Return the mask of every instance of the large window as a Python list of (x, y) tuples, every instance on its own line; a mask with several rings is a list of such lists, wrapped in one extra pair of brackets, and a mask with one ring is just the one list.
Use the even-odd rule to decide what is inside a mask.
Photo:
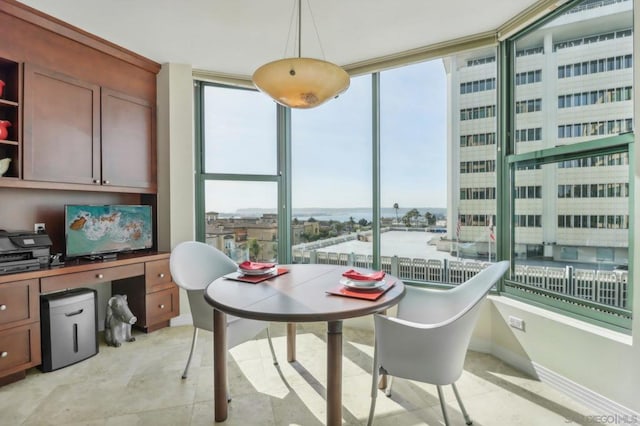
[(317, 108), (309, 110), (292, 110), (291, 116), (292, 190), (292, 251), (295, 262), (335, 263), (339, 261), (345, 264), (356, 255), (371, 256), (372, 180), (371, 145), (372, 141), (371, 106), (372, 101), (371, 75), (351, 79), (350, 89), (339, 97)]
[(407, 283), (457, 285), (496, 260), (511, 259), (512, 268), (500, 292), (618, 329), (630, 328), (632, 284), (630, 278), (632, 181), (633, 157), (633, 25), (631, 0), (607, 1), (588, 0), (567, 4), (539, 23), (496, 46), (462, 50), (450, 56), (353, 78), (348, 92), (313, 110), (287, 110), (257, 91), (199, 83), (199, 99), (198, 236), (240, 261), (246, 259), (302, 263), (315, 262), (378, 268), (397, 275)]
[(256, 91), (237, 89), (206, 84), (202, 84), (199, 94), (202, 123), (202, 145), (198, 176), (201, 190), (198, 217), (199, 238), (221, 250), (237, 262), (246, 260), (261, 261), (278, 261), (278, 187), (277, 124), (275, 103)]
[[(632, 0), (617, 2), (575, 2), (545, 22), (510, 41), (507, 52), (516, 81), (510, 92), (511, 110), (515, 112), (507, 122), (507, 140), (508, 166), (505, 171), (511, 196), (504, 229), (509, 229), (510, 253), (514, 266), (506, 291), (620, 327), (630, 326), (629, 242), (630, 170), (629, 146), (633, 142), (632, 63)], [(522, 197), (522, 188), (537, 188), (538, 197)], [(531, 98), (538, 100), (539, 107), (520, 113)], [(539, 129), (534, 139), (522, 137), (524, 129)], [(540, 77), (519, 85), (522, 76), (536, 73)], [(521, 56), (518, 52), (538, 47), (538, 55)]]

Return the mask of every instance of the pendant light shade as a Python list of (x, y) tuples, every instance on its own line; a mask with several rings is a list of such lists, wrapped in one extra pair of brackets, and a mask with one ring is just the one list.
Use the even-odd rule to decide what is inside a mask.
[(306, 58), (288, 58), (267, 63), (256, 70), (253, 75), (253, 82), (258, 89), (267, 94), (280, 104), (292, 108), (312, 108), (320, 105), (330, 99), (336, 97), (348, 89), (350, 82), (349, 75), (340, 67), (332, 63), (318, 59)]
[(336, 97), (348, 89), (350, 82), (350, 76), (340, 67), (324, 60), (301, 57), (301, 0), (298, 0), (298, 57), (287, 58), (274, 61), (261, 66), (254, 72), (252, 79), (255, 86), (261, 91), (267, 94), (277, 102), (287, 107), (304, 109), (319, 106), (328, 100)]

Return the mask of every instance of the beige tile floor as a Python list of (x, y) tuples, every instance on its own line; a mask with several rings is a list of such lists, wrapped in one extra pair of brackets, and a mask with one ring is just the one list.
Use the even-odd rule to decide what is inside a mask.
[[(82, 362), (53, 372), (43, 373), (36, 369), (30, 370), (26, 379), (0, 388), (0, 425), (213, 425), (212, 334), (202, 331), (188, 378), (182, 381), (181, 375), (188, 352), (192, 331), (190, 325), (163, 329), (150, 334), (136, 334), (137, 340), (118, 348), (108, 347), (101, 343), (99, 354)], [(265, 336), (232, 349), (229, 359), (229, 378), (232, 398), (226, 425), (323, 425), (325, 418), (325, 403), (326, 353), (324, 324), (298, 325), (297, 362), (287, 363), (285, 329), (284, 324), (271, 324), (271, 330), (280, 366), (273, 365)], [(475, 425), (552, 425), (585, 424), (592, 411), (551, 388), (518, 372), (490, 355), (469, 352), (462, 377), (458, 382), (458, 388)], [(343, 356), (343, 425), (365, 425), (368, 413), (372, 346), (372, 333), (345, 327)], [(443, 425), (435, 386), (398, 379), (394, 383), (394, 393), (390, 399), (379, 393), (375, 425)], [(449, 413), (453, 424), (464, 424), (452, 392), (447, 390)]]

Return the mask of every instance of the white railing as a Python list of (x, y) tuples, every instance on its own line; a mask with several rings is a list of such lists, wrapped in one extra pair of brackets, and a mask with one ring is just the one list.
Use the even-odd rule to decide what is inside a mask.
[[(526, 285), (607, 305), (624, 309), (628, 308), (627, 302), (628, 294), (628, 271), (604, 271), (585, 269), (577, 269), (571, 266), (556, 267), (517, 264), (514, 269), (512, 280)], [(461, 284), (489, 265), (490, 263), (471, 260), (424, 259), (393, 256), (381, 256), (381, 269), (404, 280), (443, 284)], [(373, 255), (346, 253), (322, 252), (312, 250), (293, 249), (293, 263), (307, 263), (330, 264), (368, 268), (373, 267)]]

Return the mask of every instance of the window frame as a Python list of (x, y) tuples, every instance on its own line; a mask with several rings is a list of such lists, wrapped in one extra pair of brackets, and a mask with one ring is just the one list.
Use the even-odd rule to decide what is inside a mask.
[[(517, 166), (522, 165), (535, 166), (563, 161), (577, 160), (593, 156), (628, 152), (629, 162), (629, 237), (628, 258), (634, 260), (634, 246), (633, 242), (634, 228), (634, 193), (635, 159), (634, 132), (630, 131), (613, 136), (605, 135), (599, 139), (542, 149), (524, 153), (516, 153), (515, 142), (517, 132), (510, 129), (516, 129), (516, 89), (518, 77), (515, 71), (516, 51), (516, 40), (548, 23), (582, 0), (569, 2), (537, 22), (499, 44), (499, 55), (498, 80), (500, 85), (498, 102), (498, 127), (499, 145), (497, 166), (498, 196), (498, 258), (510, 260), (514, 269), (514, 255), (515, 233), (514, 226), (515, 198), (512, 193), (514, 174)], [(629, 303), (628, 310), (607, 305), (538, 288), (533, 289), (515, 280), (509, 274), (501, 283), (500, 290), (502, 294), (540, 307), (626, 333), (630, 333), (633, 311), (633, 262), (629, 261), (627, 296)], [(565, 72), (564, 78), (576, 77)], [(567, 222), (564, 226), (570, 226), (570, 218), (566, 218)]]

